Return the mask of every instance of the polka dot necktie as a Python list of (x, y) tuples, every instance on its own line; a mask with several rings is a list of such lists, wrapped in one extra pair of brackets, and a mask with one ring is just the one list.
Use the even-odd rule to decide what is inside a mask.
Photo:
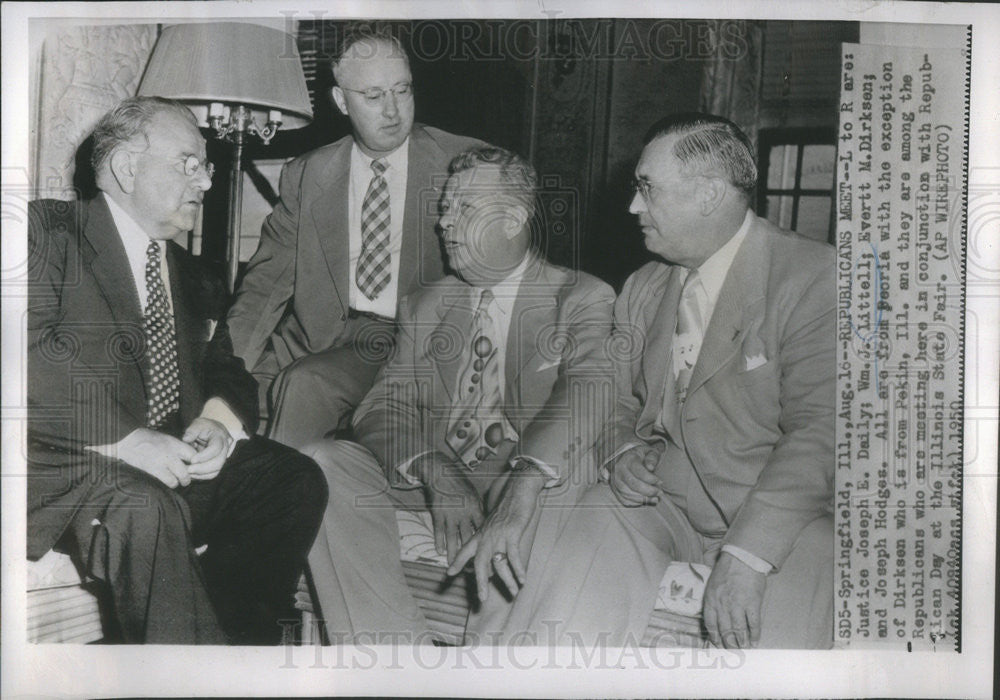
[(148, 388), (147, 424), (152, 430), (161, 427), (179, 408), (179, 374), (176, 335), (164, 285), (161, 275), (160, 246), (151, 241), (147, 249), (145, 274), (148, 297), (143, 323), (147, 347), (149, 381)]
[(503, 415), (503, 403), (501, 387), (501, 368), (498, 359), (493, 319), (487, 311), (494, 295), (488, 290), (483, 290), (479, 305), (475, 313), (474, 332), (458, 381), (458, 395), (453, 403), (446, 442), (465, 465), (470, 468), (475, 468), (484, 460), (496, 453), (497, 447), (503, 439), (515, 439), (514, 430)]
[(389, 251), (390, 219), (389, 190), (384, 174), (388, 166), (384, 160), (372, 160), (371, 167), (374, 173), (363, 201), (361, 215), (361, 227), (362, 249), (356, 266), (356, 283), (358, 288), (368, 299), (373, 300), (384, 290), (391, 280), (391, 256)]

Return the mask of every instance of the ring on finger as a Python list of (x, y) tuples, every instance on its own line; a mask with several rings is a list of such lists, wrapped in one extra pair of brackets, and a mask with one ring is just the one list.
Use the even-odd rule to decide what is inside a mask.
[(507, 554), (503, 552), (497, 552), (492, 557), (492, 562), (497, 565), (503, 562), (507, 559)]

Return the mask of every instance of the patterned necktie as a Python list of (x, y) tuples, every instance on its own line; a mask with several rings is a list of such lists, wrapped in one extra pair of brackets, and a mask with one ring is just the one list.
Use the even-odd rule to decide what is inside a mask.
[(363, 201), (361, 215), (361, 228), (362, 248), (356, 268), (356, 283), (358, 288), (368, 299), (373, 300), (391, 281), (391, 256), (388, 248), (390, 235), (390, 211), (388, 186), (384, 174), (388, 164), (383, 160), (372, 160), (371, 166), (374, 173)]
[(143, 323), (147, 347), (149, 379), (148, 390), (147, 424), (150, 429), (158, 429), (179, 407), (180, 387), (176, 335), (161, 272), (160, 246), (152, 240), (147, 248), (145, 274), (148, 296)]
[(704, 295), (704, 288), (697, 270), (693, 270), (688, 273), (684, 283), (678, 308), (676, 328), (673, 343), (673, 364), (675, 379), (674, 389), (677, 403), (684, 404), (692, 373), (700, 351), (704, 333), (704, 327), (698, 298)]
[(446, 442), (466, 466), (473, 469), (481, 462), (496, 453), (496, 448), (504, 438), (514, 439), (514, 430), (504, 417), (501, 387), (501, 370), (497, 355), (497, 344), (493, 320), (487, 310), (494, 296), (489, 290), (484, 290), (475, 314), (475, 331), (459, 377), (457, 388), (459, 393), (452, 408)]

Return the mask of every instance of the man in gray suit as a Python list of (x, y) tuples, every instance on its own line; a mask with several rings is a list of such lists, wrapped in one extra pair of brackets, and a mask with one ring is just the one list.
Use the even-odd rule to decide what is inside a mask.
[[(354, 441), (327, 440), (304, 449), (321, 463), (333, 495), (308, 561), (330, 639), (390, 643), (431, 641), (433, 635), (404, 578), (395, 509), (430, 511), (438, 553), (447, 554), (453, 576), (472, 560), (480, 602), (468, 629), (482, 635), (507, 614), (503, 589), (512, 596), (543, 562), (563, 509), (555, 507), (593, 472), (590, 451), (610, 409), (609, 367), (604, 359), (611, 328), (613, 289), (590, 275), (551, 265), (529, 246), (537, 178), (532, 166), (513, 154), (494, 147), (466, 151), (454, 160), (441, 205), (441, 235), (454, 273), (406, 297), (400, 307), (397, 350), (353, 415)], [(504, 585), (491, 594), (493, 575)]]
[(664, 258), (640, 268), (624, 285), (613, 314), (618, 346), (636, 350), (618, 364), (618, 408), (603, 437), (600, 458), (609, 478), (586, 493), (553, 549), (554, 554), (519, 596), (507, 627), (513, 632), (531, 630), (537, 643), (558, 643), (577, 638), (619, 645), (641, 638), (656, 601), (658, 585), (670, 560), (698, 562), (712, 566), (703, 601), (703, 623), (712, 642), (729, 648), (762, 647), (816, 648), (832, 646), (832, 494), (834, 442), (835, 339), (834, 250), (777, 228), (748, 209), (758, 171), (746, 136), (728, 120), (706, 114), (679, 114), (654, 124), (635, 170), (636, 192), (629, 210), (638, 216), (648, 250)]
[(269, 437), (297, 448), (341, 426), (368, 389), (391, 348), (398, 300), (405, 294), (442, 277), (443, 268), (433, 212), (427, 209), (438, 200), (434, 182), (443, 178), (452, 156), (481, 142), (413, 123), (414, 101), (409, 61), (399, 42), (389, 36), (363, 32), (348, 36), (332, 66), (336, 84), (331, 94), (339, 110), (350, 119), (353, 134), (289, 162), (282, 171), (279, 202), (263, 225), (260, 247), (251, 260), (228, 319), (235, 350), (259, 381), (262, 407), (270, 414)]

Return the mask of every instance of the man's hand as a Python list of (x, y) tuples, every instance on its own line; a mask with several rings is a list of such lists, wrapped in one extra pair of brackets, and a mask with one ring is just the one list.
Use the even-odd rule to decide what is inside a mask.
[(192, 446), (198, 451), (190, 458), (188, 471), (192, 480), (211, 480), (221, 471), (229, 452), (233, 439), (226, 427), (217, 421), (202, 417), (198, 417), (192, 421), (182, 437), (183, 442)]
[(706, 586), (703, 603), (703, 620), (710, 639), (714, 645), (728, 648), (746, 648), (756, 646), (760, 637), (760, 614), (767, 576), (754, 570), (727, 552), (722, 552), (713, 569)]
[(471, 482), (463, 465), (451, 461), (447, 456), (440, 453), (433, 453), (421, 459), (415, 467), (423, 482), (434, 529), (436, 548), (439, 554), (447, 553), (448, 563), (453, 562), (464, 542), (468, 542), (482, 523), (484, 518), (481, 499)]
[(639, 445), (621, 454), (610, 467), (609, 486), (619, 501), (626, 507), (635, 507), (643, 505), (657, 505), (662, 488), (662, 481), (654, 474), (659, 458), (659, 451), (652, 445)]
[(539, 471), (530, 471), (511, 475), (495, 508), (488, 516), (484, 525), (470, 541), (466, 542), (447, 571), (448, 576), (455, 576), (474, 556), (474, 565), (478, 598), (483, 602), (487, 601), (492, 566), (512, 596), (516, 596), (526, 577), (526, 570), (521, 559), (520, 542), (537, 506), (538, 496), (549, 477)]
[(155, 477), (171, 488), (189, 485), (191, 478), (188, 463), (196, 454), (195, 448), (171, 436), (145, 428), (137, 428), (117, 443), (110, 445), (92, 446), (86, 448), (110, 458), (120, 460)]

